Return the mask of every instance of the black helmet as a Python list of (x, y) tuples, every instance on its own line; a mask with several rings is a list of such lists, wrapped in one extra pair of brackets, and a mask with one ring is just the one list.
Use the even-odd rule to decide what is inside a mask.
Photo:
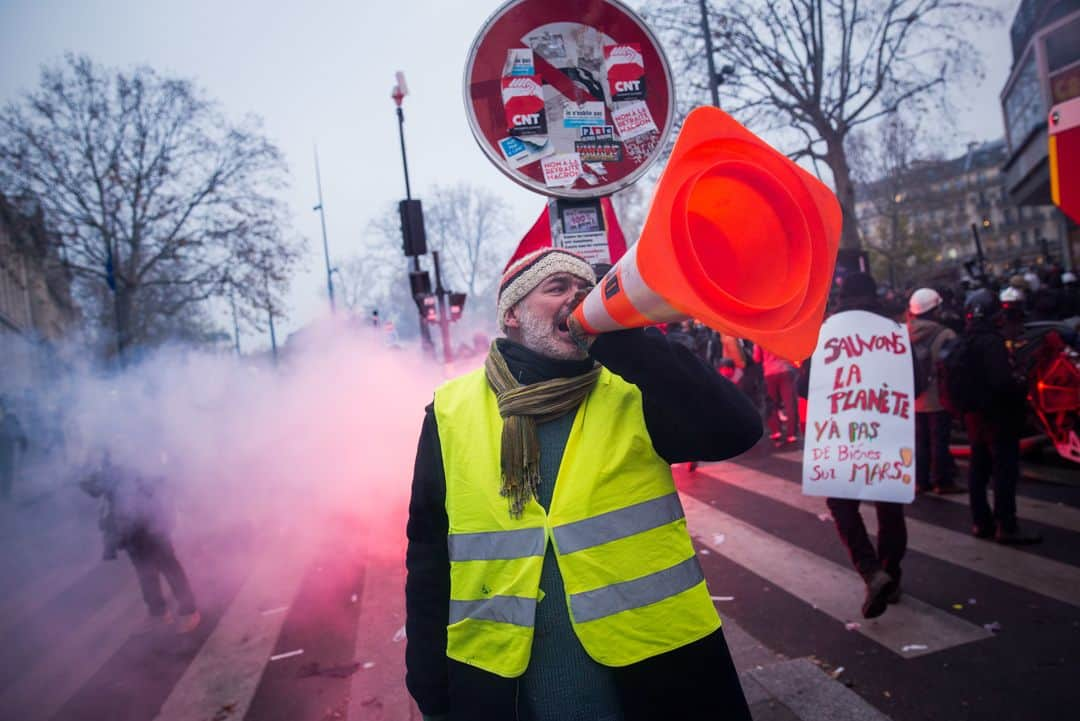
[(974, 321), (991, 318), (997, 314), (1000, 308), (999, 301), (992, 291), (984, 288), (975, 291), (969, 295), (965, 302), (965, 316), (968, 321)]

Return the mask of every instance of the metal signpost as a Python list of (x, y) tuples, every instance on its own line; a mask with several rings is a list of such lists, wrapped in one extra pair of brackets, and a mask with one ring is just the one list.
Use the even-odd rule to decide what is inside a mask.
[(597, 267), (612, 264), (607, 239), (607, 227), (599, 200), (635, 182), (662, 153), (674, 122), (674, 92), (670, 69), (657, 38), (634, 12), (617, 0), (509, 0), (484, 23), (469, 52), (464, 73), (464, 98), (469, 125), (484, 154), (506, 175), (524, 187), (548, 197), (553, 244), (579, 252)]

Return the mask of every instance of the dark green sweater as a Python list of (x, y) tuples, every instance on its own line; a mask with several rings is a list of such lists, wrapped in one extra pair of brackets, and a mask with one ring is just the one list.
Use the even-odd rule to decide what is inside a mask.
[[(618, 721), (622, 720), (613, 671), (588, 656), (573, 630), (567, 608), (564, 583), (550, 543), (546, 551), (540, 583), (544, 596), (538, 605), (535, 620), (535, 634), (528, 668), (520, 680), (518, 705), (522, 721)], [(538, 426), (541, 481), (538, 500), (545, 510), (549, 509), (560, 464), (576, 413), (569, 413), (561, 418)]]

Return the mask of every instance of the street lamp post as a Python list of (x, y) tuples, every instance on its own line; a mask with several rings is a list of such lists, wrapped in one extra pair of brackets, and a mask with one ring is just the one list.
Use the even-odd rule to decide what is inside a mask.
[[(399, 129), (399, 136), (405, 182), (406, 200), (411, 200), (411, 193), (404, 136), (404, 118), (402, 106), (402, 102), (408, 91), (403, 72), (396, 72), (396, 82), (392, 90), (391, 96), (395, 103)], [(418, 307), (419, 326), (423, 347), (429, 350), (433, 350), (433, 345), (430, 332), (425, 318)], [(418, 255), (412, 255), (414, 274), (421, 271)]]
[(333, 269), (330, 262), (327, 237), (323, 199), (321, 189), (321, 178), (317, 148), (318, 147), (314, 147), (314, 156), (317, 186), (318, 204), (312, 209), (318, 211), (320, 215), (323, 242), (327, 276), (327, 284), (329, 301), (332, 313), (336, 310), (335, 303), (334, 290), (332, 277)]

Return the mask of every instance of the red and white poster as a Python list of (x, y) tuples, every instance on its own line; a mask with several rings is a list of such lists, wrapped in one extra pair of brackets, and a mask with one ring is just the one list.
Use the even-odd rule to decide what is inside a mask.
[(501, 85), (503, 103), (508, 132), (514, 136), (537, 135), (547, 134), (547, 127), (542, 88), (542, 82), (538, 75), (531, 76), (515, 76), (503, 77)]
[(646, 88), (644, 60), (638, 43), (626, 43), (604, 46), (604, 53), (609, 95), (612, 101), (644, 100), (646, 96)]
[(545, 184), (550, 187), (565, 187), (573, 184), (581, 175), (583, 170), (581, 160), (577, 153), (565, 153), (550, 156), (542, 159), (541, 163)]
[(634, 101), (612, 111), (612, 119), (621, 140), (626, 141), (651, 132), (655, 132), (657, 128), (646, 104), (641, 101)]
[(909, 503), (914, 499), (915, 480), (913, 363), (908, 328), (889, 319), (863, 310), (834, 314), (823, 324), (812, 360), (807, 409), (807, 420), (803, 464), (803, 493), (807, 495)]

